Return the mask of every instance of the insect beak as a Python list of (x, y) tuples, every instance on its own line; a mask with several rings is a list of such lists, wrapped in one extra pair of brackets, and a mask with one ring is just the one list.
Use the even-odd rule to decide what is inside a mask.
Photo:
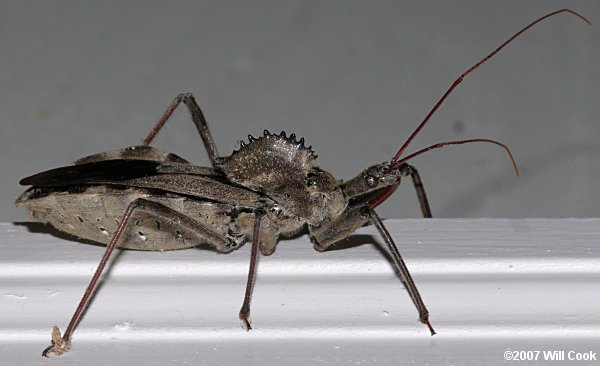
[(398, 177), (397, 181), (393, 184), (384, 189), (384, 190), (368, 202), (367, 204), (370, 208), (374, 208), (384, 202), (387, 198), (393, 194), (400, 184), (400, 177)]

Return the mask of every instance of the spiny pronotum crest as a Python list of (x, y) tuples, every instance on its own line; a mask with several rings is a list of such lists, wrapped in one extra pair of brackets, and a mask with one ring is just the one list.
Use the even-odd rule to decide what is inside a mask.
[(281, 177), (288, 177), (292, 175), (297, 175), (300, 182), (310, 169), (316, 156), (310, 147), (305, 147), (303, 138), (296, 140), (296, 134), (291, 134), (288, 138), (283, 130), (280, 134), (273, 134), (265, 130), (263, 136), (256, 138), (250, 135), (248, 137), (248, 143), (240, 142), (240, 148), (234, 152), (221, 163), (220, 167), (232, 181), (256, 189), (269, 191), (277, 188), (281, 183)]

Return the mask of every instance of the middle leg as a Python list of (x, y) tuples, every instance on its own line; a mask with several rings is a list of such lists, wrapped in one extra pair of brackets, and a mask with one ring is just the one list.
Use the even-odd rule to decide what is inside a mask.
[(151, 143), (158, 133), (164, 126), (171, 115), (180, 103), (182, 102), (187, 106), (193, 121), (202, 139), (213, 167), (215, 167), (219, 154), (206, 120), (202, 111), (191, 93), (184, 93), (178, 95), (172, 102), (148, 135), (143, 141), (143, 145), (147, 146)]
[(260, 242), (260, 227), (264, 212), (258, 209), (255, 213), (255, 219), (253, 229), (253, 234), (251, 254), (249, 269), (245, 294), (243, 303), (239, 313), (239, 317), (243, 324), (243, 327), (248, 331), (252, 328), (249, 321), (250, 309), (250, 304), (255, 277), (255, 273), (257, 261), (258, 250)]

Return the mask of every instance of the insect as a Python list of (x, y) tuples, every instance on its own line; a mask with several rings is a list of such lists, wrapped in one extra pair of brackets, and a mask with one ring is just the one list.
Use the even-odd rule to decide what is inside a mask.
[[(506, 150), (518, 176), (517, 166), (507, 146), (492, 139), (474, 139), (440, 142), (405, 156), (406, 149), (447, 97), (467, 76), (526, 30), (543, 20), (560, 13), (570, 13), (589, 23), (584, 17), (569, 9), (562, 9), (548, 14), (534, 21), (516, 33), (487, 56), (460, 75), (447, 90), (390, 161), (372, 165), (349, 180), (342, 181), (315, 165), (316, 153), (294, 134), (264, 132), (260, 137), (249, 136), (229, 157), (219, 154), (202, 111), (191, 94), (181, 94), (175, 98), (140, 146), (105, 152), (81, 158), (72, 165), (50, 170), (22, 179), (20, 184), (33, 186), (16, 199), (16, 203), (27, 207), (32, 218), (47, 222), (59, 230), (107, 246), (103, 256), (63, 336), (54, 325), (51, 345), (42, 352), (43, 356), (53, 353), (60, 355), (68, 350), (72, 334), (94, 291), (97, 282), (115, 248), (154, 251), (183, 249), (207, 244), (222, 253), (231, 252), (250, 240), (252, 244), (246, 289), (239, 317), (245, 330), (250, 330), (250, 304), (258, 253), (269, 255), (273, 253), (279, 239), (306, 230), (318, 251), (323, 251), (349, 236), (358, 228), (370, 222), (376, 227), (388, 247), (401, 278), (418, 312), (420, 321), (428, 327), (432, 336), (435, 332), (429, 320), (429, 313), (394, 242), (375, 209), (395, 192), (403, 178), (410, 177), (415, 188), (423, 217), (431, 217), (431, 211), (418, 171), (406, 162), (427, 151), (451, 145), (479, 142), (496, 144)], [(183, 101), (205, 145), (212, 167), (195, 166), (177, 155), (164, 152), (150, 146), (173, 112)]]

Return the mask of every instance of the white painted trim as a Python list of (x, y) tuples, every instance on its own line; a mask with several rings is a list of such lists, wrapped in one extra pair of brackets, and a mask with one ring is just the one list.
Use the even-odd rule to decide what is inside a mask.
[[(72, 350), (61, 358), (64, 364), (84, 361), (86, 365), (125, 364), (161, 365), (170, 364), (250, 365), (373, 364), (502, 364), (504, 351), (600, 351), (600, 219), (436, 219), (428, 220), (385, 220), (431, 313), (431, 322), (439, 334), (432, 338), (418, 321), (416, 311), (380, 247), (372, 243), (381, 241), (372, 227), (362, 228), (347, 244), (349, 249), (315, 253), (307, 236), (281, 241), (274, 255), (260, 259), (252, 307), (253, 329), (249, 334), (242, 330), (236, 316), (242, 301), (248, 262), (249, 246), (227, 255), (196, 249), (165, 253), (123, 252), (111, 268), (110, 274), (74, 334)], [(0, 356), (3, 364), (29, 365), (41, 362), (40, 351), (49, 343), (51, 326), (57, 324), (64, 329), (104, 248), (69, 241), (38, 230), (44, 226), (0, 224)]]

